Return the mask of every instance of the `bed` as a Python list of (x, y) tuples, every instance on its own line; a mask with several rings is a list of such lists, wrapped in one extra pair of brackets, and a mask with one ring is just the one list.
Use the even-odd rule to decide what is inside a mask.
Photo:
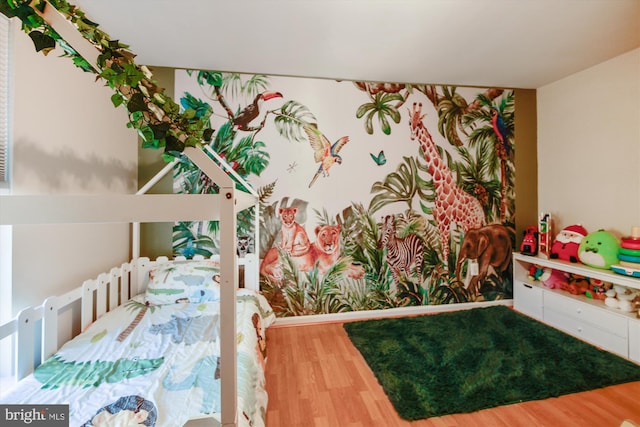
[[(67, 363), (83, 364), (84, 374), (91, 364), (115, 364), (116, 360), (134, 358), (139, 368), (141, 356), (150, 365), (144, 375), (124, 379), (127, 385), (138, 384), (135, 389), (149, 391), (155, 386), (152, 399), (168, 402), (178, 393), (176, 401), (186, 403), (176, 416), (157, 415), (156, 424), (177, 426), (185, 419), (215, 413), (223, 426), (260, 425), (260, 420), (247, 420), (243, 401), (258, 396), (243, 393), (246, 384), (240, 380), (243, 368), (238, 362), (247, 355), (241, 342), (253, 334), (261, 345), (265, 342), (258, 333), (241, 330), (246, 319), (238, 313), (250, 313), (248, 301), (256, 299), (265, 315), (260, 320), (264, 329), (270, 322), (269, 310), (259, 296), (256, 258), (244, 267), (246, 290), (238, 291), (240, 261), (236, 253), (236, 216), (239, 211), (258, 206), (258, 194), (206, 143), (190, 141), (182, 152), (218, 189), (218, 194), (143, 194), (157, 179), (153, 179), (136, 194), (68, 195), (0, 195), (0, 225), (51, 224), (131, 223), (131, 262), (118, 267), (104, 266), (106, 272), (65, 294), (47, 298), (42, 305), (23, 309), (14, 320), (0, 326), (3, 353), (15, 343), (15, 375), (22, 382), (2, 402), (33, 401), (58, 396), (68, 396), (73, 423), (85, 423), (93, 419), (101, 407), (84, 408), (88, 395), (104, 385), (102, 380), (88, 384), (74, 378), (42, 387), (42, 371), (57, 371)], [(165, 303), (149, 302), (149, 287), (153, 290), (154, 271), (160, 264), (185, 267), (188, 263), (184, 259), (152, 261), (140, 258), (139, 227), (140, 223), (219, 220), (219, 258), (215, 260), (198, 260), (194, 262), (216, 262), (219, 276), (217, 291), (200, 289), (200, 300), (195, 293), (174, 299), (176, 288), (159, 288), (172, 299)], [(46, 0), (34, 4), (21, 4), (19, 16), (29, 16), (29, 24), (40, 20), (75, 50), (74, 61), (86, 61), (95, 71), (100, 70), (99, 58), (104, 52), (103, 43), (85, 38), (90, 34), (74, 24), (79, 19), (73, 8), (61, 13)], [(193, 341), (187, 351), (185, 342), (170, 343), (164, 334), (150, 335), (164, 320), (195, 317), (202, 320), (203, 315), (211, 321), (203, 346)], [(216, 357), (214, 377), (219, 376), (219, 382), (212, 382), (214, 388), (220, 387), (220, 399), (209, 398), (211, 387), (191, 387), (191, 391), (171, 390), (183, 387), (187, 371), (204, 358), (211, 364)], [(154, 108), (149, 104), (149, 120), (163, 124), (171, 122), (178, 138), (194, 139), (187, 121), (173, 121), (162, 108)], [(134, 304), (148, 304), (141, 320), (121, 342), (112, 336), (130, 320)], [(147, 85), (137, 82), (138, 94), (151, 103)], [(113, 88), (132, 96), (131, 85), (120, 82)], [(256, 223), (254, 241), (259, 241), (259, 209), (254, 209)], [(76, 337), (61, 347), (57, 336)], [(99, 350), (88, 354), (76, 351), (88, 346)], [(112, 345), (127, 343), (127, 350), (103, 345), (108, 342)], [(76, 393), (66, 390), (77, 381), (81, 384)], [(144, 377), (152, 378), (144, 387), (139, 383)], [(116, 397), (122, 390), (114, 386), (112, 397)], [(217, 293), (219, 302), (205, 298)], [(177, 280), (175, 286), (191, 290)], [(143, 354), (135, 354), (149, 347), (155, 348)], [(145, 71), (143, 81), (152, 85)], [(33, 285), (13, 283), (13, 287)], [(162, 172), (171, 171), (170, 164)], [(176, 358), (185, 363), (178, 366)], [(40, 370), (34, 371), (43, 360)]]
[[(220, 338), (220, 263), (218, 258), (204, 259), (200, 257), (194, 260), (160, 258), (156, 261), (140, 258), (84, 283), (82, 287), (62, 297), (49, 299), (39, 308), (27, 308), (18, 315), (18, 332), (24, 332), (20, 340), (31, 339), (38, 334), (22, 325), (34, 325), (40, 309), (45, 319), (44, 328), (53, 328), (60, 316), (77, 301), (81, 302), (82, 332), (64, 345), (0, 399), (1, 404), (68, 404), (70, 426), (106, 426), (129, 425), (182, 426), (189, 420), (210, 417), (221, 423)], [(265, 330), (276, 318), (265, 298), (254, 289), (238, 289), (236, 297), (238, 418), (238, 426), (264, 426), (267, 401), (264, 376), (266, 352)], [(254, 255), (240, 261), (248, 272), (253, 271)], [(21, 375), (32, 368), (25, 365), (27, 359), (21, 355)], [(128, 294), (133, 287), (143, 290), (130, 298)], [(42, 330), (43, 338), (55, 336), (50, 330)], [(255, 283), (248, 273), (246, 283)], [(29, 343), (23, 342), (19, 348), (27, 349)]]
[[(255, 192), (237, 190), (230, 165), (228, 174), (224, 170), (225, 162), (218, 158), (218, 165), (202, 148), (186, 147), (183, 153), (219, 186), (219, 194), (186, 194), (18, 195), (0, 196), (0, 225), (83, 223), (132, 223), (132, 253), (139, 247), (136, 230), (140, 223), (186, 221), (219, 220), (219, 257), (216, 261), (219, 302), (217, 308), (208, 306), (210, 301), (186, 302), (173, 300), (173, 308), (147, 309), (144, 321), (147, 327), (134, 327), (132, 333), (139, 334), (155, 325), (158, 315), (167, 316), (170, 310), (197, 312), (199, 306), (213, 317), (220, 333), (209, 341), (204, 353), (180, 350), (174, 345), (166, 348), (167, 355), (150, 354), (145, 359), (168, 358), (165, 368), (155, 367), (153, 375), (141, 375), (135, 378), (137, 390), (155, 388), (153, 398), (125, 403), (116, 399), (106, 405), (108, 413), (125, 404), (146, 405), (145, 401), (153, 402), (159, 414), (174, 410), (157, 406), (173, 400), (170, 396), (177, 392), (171, 389), (183, 387), (184, 378), (173, 374), (183, 374), (200, 359), (209, 357), (208, 363), (217, 357), (213, 387), (220, 387), (219, 400), (213, 398), (213, 406), (198, 406), (193, 402), (203, 402), (202, 392), (210, 389), (195, 386), (188, 390), (179, 390), (182, 401), (196, 405), (169, 417), (158, 415), (152, 425), (176, 427), (188, 419), (207, 417), (206, 424), (227, 426), (264, 425), (265, 409), (258, 409), (260, 416), (243, 406), (248, 400), (265, 403), (263, 391), (243, 383), (241, 360), (249, 357), (238, 342), (250, 336), (238, 328), (243, 322), (237, 311), (248, 312), (245, 304), (237, 304), (248, 298), (246, 292), (253, 292), (265, 312), (269, 310), (259, 296), (258, 267), (257, 258), (239, 259), (236, 252), (236, 216), (239, 211), (256, 206), (259, 202)], [(134, 302), (144, 302), (151, 273), (158, 262), (135, 257), (132, 262), (106, 269), (104, 273), (68, 293), (48, 298), (40, 306), (24, 308), (16, 318), (0, 326), (0, 340), (3, 354), (15, 339), (15, 374), (21, 382), (13, 392), (2, 399), (2, 403), (38, 402), (52, 404), (47, 397), (69, 399), (72, 425), (98, 425), (86, 422), (100, 415), (103, 406), (84, 407), (95, 386), (82, 383), (75, 392), (63, 393), (63, 387), (46, 386), (44, 391), (35, 369), (43, 361), (54, 360), (43, 364), (47, 370), (75, 361), (115, 362), (105, 358), (113, 350), (107, 346), (100, 355), (70, 356), (68, 352), (79, 343), (105, 340), (110, 332), (125, 324), (131, 315), (127, 310)], [(58, 336), (74, 336), (81, 331), (85, 331), (76, 341), (59, 349)], [(238, 291), (240, 264), (244, 264), (244, 282), (247, 290)], [(183, 366), (172, 365), (175, 350), (185, 355)], [(251, 373), (253, 383), (263, 383), (263, 372)], [(260, 320), (264, 329), (272, 320), (268, 314)], [(175, 261), (165, 259), (162, 264), (175, 265)], [(137, 383), (146, 378), (150, 380), (144, 386)], [(128, 384), (135, 379), (125, 378), (123, 384)], [(74, 317), (80, 317), (78, 326), (73, 321)], [(241, 187), (252, 189), (245, 181)], [(112, 326), (115, 318), (121, 326)], [(75, 309), (81, 314), (68, 314)], [(123, 205), (127, 209), (113, 209)], [(128, 359), (123, 352), (120, 359)], [(83, 409), (74, 409), (81, 403)], [(197, 307), (189, 309), (184, 304)], [(133, 359), (141, 357), (132, 353)], [(163, 391), (169, 393), (159, 398)], [(105, 421), (103, 415), (97, 421)], [(105, 329), (104, 337), (98, 338)]]

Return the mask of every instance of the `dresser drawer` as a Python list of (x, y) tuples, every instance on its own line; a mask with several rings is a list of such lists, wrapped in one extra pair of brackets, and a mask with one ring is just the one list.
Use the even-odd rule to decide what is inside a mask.
[(544, 305), (544, 322), (574, 336), (606, 350), (626, 358), (629, 358), (626, 319), (623, 318), (625, 324), (624, 329), (624, 337), (618, 334), (614, 334), (590, 323), (581, 318), (568, 313), (566, 310), (558, 311)]
[(626, 338), (628, 333), (627, 318), (603, 307), (602, 308), (593, 306), (586, 301), (577, 301), (569, 297), (558, 293), (550, 292), (545, 292), (544, 297), (544, 305), (546, 309), (562, 313), (583, 323), (587, 323), (609, 333)]
[(637, 363), (640, 363), (640, 320), (636, 319), (628, 319), (629, 325), (629, 358)]
[(543, 291), (541, 288), (519, 281), (515, 281), (514, 284), (513, 294), (514, 304), (514, 309), (536, 319), (541, 320), (543, 319)]

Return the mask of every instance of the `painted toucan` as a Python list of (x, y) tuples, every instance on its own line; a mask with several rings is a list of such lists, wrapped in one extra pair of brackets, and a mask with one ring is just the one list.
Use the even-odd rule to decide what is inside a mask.
[(255, 97), (254, 101), (241, 111), (233, 119), (233, 125), (241, 130), (248, 131), (250, 130), (249, 125), (259, 114), (262, 102), (273, 98), (282, 97), (280, 92), (267, 91), (259, 94)]

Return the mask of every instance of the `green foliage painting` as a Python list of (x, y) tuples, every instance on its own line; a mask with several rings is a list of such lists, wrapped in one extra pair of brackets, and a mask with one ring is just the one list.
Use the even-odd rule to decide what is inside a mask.
[[(469, 261), (479, 257), (477, 235), (492, 237), (487, 224), (497, 224), (512, 244), (499, 250), (502, 257), (510, 256), (514, 237), (514, 92), (497, 88), (480, 89), (389, 83), (351, 82), (198, 71), (178, 71), (175, 78), (181, 106), (208, 117), (206, 125), (214, 131), (209, 145), (260, 193), (260, 242), (252, 242), (261, 259), (261, 288), (280, 317), (503, 299), (512, 297), (510, 267), (480, 265), (480, 275), (472, 275)], [(217, 223), (180, 223), (174, 229), (175, 253), (208, 255), (217, 251)], [(192, 165), (181, 160), (174, 171), (175, 192), (217, 192), (217, 188)], [(239, 236), (253, 236), (253, 217), (251, 212), (238, 220)]]

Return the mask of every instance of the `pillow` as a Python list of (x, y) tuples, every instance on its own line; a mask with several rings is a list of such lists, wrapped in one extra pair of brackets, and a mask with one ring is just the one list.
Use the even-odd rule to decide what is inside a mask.
[(145, 294), (145, 305), (162, 305), (188, 302), (197, 303), (220, 300), (220, 289), (219, 262), (210, 260), (199, 260), (197, 261), (177, 261), (159, 264), (149, 271), (149, 280)]

